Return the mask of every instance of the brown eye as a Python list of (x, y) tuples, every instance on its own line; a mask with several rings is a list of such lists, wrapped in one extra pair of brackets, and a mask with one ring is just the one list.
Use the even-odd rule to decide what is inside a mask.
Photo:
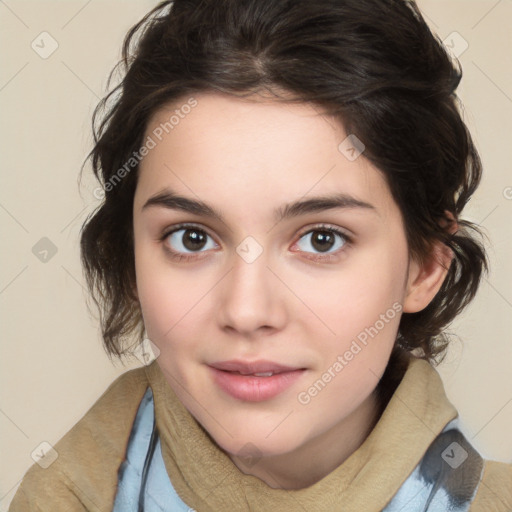
[[(349, 241), (348, 237), (339, 231), (331, 228), (327, 229), (319, 228), (311, 230), (303, 235), (297, 244), (302, 251), (306, 252), (329, 253), (333, 248), (335, 252), (343, 247)], [(307, 250), (312, 247), (313, 251)]]
[(335, 237), (330, 233), (326, 231), (314, 231), (311, 238), (311, 243), (313, 247), (317, 250), (321, 252), (325, 252), (331, 249), (335, 242)]
[(191, 251), (199, 250), (203, 248), (206, 242), (207, 238), (205, 234), (196, 230), (187, 229), (182, 236), (182, 242), (185, 248)]
[(199, 228), (191, 227), (186, 227), (184, 228), (177, 229), (170, 233), (166, 236), (167, 244), (173, 252), (182, 253), (188, 253), (201, 251), (204, 249), (214, 248), (216, 245), (208, 234)]

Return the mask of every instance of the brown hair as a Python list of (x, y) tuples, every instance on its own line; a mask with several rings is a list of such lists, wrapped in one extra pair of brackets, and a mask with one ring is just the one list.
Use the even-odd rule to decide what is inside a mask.
[[(206, 90), (241, 96), (265, 91), (273, 93), (278, 101), (308, 102), (324, 109), (367, 146), (363, 155), (381, 170), (403, 215), (410, 254), (420, 260), (426, 257), (436, 239), (450, 247), (455, 255), (441, 289), (427, 307), (418, 313), (403, 313), (393, 358), (416, 350), (421, 357), (434, 362), (442, 356), (450, 339), (444, 329), (475, 296), (483, 271), (487, 270), (487, 259), (477, 226), (458, 217), (481, 180), (481, 161), (461, 116), (455, 91), (463, 75), (459, 64), (452, 61), (438, 38), (431, 33), (413, 0), (178, 0), (160, 3), (127, 33), (123, 47), (123, 80), (98, 104), (93, 117), (94, 147), (91, 152), (94, 173), (106, 191), (101, 205), (86, 220), (81, 231), (81, 255), (88, 286), (99, 309), (103, 338), (107, 354), (120, 357), (129, 350), (126, 344), (137, 331), (137, 342), (141, 341), (144, 331), (140, 307), (134, 292), (135, 280), (132, 207), (137, 181), (137, 164), (112, 186), (112, 179), (141, 146), (150, 116), (163, 105)], [(458, 231), (450, 235), (447, 211), (458, 221)]]

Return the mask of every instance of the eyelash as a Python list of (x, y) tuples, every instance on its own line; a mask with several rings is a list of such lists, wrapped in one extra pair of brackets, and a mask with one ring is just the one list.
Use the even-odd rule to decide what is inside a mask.
[[(319, 224), (300, 233), (298, 239), (299, 240), (307, 234), (319, 231), (325, 231), (339, 236), (344, 242), (343, 246), (334, 253), (322, 255), (318, 252), (316, 256), (309, 256), (306, 258), (320, 262), (329, 262), (339, 257), (339, 255), (352, 245), (353, 241), (352, 237), (335, 227), (324, 224)], [(197, 260), (198, 258), (190, 253), (187, 255), (173, 250), (168, 247), (165, 242), (169, 236), (178, 231), (185, 229), (194, 229), (204, 233), (213, 239), (207, 231), (195, 224), (183, 223), (174, 226), (166, 231), (159, 237), (159, 241), (164, 244), (164, 248), (167, 253), (173, 260), (180, 261), (188, 261)], [(195, 254), (201, 254), (199, 252)], [(311, 255), (312, 253), (306, 253)]]

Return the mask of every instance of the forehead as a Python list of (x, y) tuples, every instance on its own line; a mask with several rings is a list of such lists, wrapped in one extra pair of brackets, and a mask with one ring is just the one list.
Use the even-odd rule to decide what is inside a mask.
[(152, 138), (154, 145), (140, 164), (136, 200), (139, 204), (144, 200), (168, 187), (183, 194), (206, 198), (213, 198), (220, 207), (230, 205), (242, 211), (251, 201), (251, 207), (258, 210), (309, 195), (344, 193), (363, 201), (378, 203), (378, 208), (384, 210), (390, 206), (391, 197), (382, 173), (361, 155), (357, 158), (347, 158), (346, 149), (351, 140), (340, 122), (329, 116), (323, 115), (317, 106), (305, 103), (286, 103), (261, 97), (241, 98), (213, 93), (195, 94), (192, 101), (187, 97), (159, 109), (151, 118), (147, 125), (144, 139)]

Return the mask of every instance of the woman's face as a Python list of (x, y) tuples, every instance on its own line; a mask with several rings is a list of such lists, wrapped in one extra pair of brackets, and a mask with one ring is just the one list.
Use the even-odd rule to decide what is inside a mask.
[(141, 164), (133, 209), (137, 290), (148, 336), (160, 351), (158, 362), (168, 382), (188, 410), (223, 449), (234, 456), (249, 449), (263, 457), (286, 455), (340, 432), (364, 427), (376, 407), (371, 395), (383, 373), (396, 338), (400, 317), (411, 288), (408, 252), (401, 214), (381, 173), (358, 152), (364, 148), (358, 142), (353, 149), (342, 127), (330, 118), (322, 117), (311, 105), (245, 100), (206, 92), (155, 113), (144, 134), (147, 153)]

